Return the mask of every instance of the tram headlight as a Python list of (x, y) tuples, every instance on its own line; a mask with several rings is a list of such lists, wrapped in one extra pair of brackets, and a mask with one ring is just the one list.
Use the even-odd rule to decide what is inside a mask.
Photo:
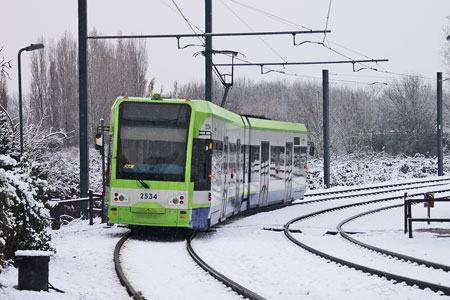
[(113, 202), (118, 203), (127, 203), (129, 202), (129, 198), (128, 195), (125, 194), (120, 192), (114, 191), (113, 190), (112, 196), (113, 194), (113, 199), (112, 197)]
[(179, 195), (177, 196), (173, 196), (169, 198), (168, 199), (168, 204), (172, 206), (183, 206), (185, 202), (185, 197), (183, 195)]

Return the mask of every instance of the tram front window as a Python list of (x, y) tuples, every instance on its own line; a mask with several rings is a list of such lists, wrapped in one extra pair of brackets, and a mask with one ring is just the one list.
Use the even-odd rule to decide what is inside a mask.
[(187, 140), (191, 109), (189, 105), (183, 104), (131, 102), (123, 102), (119, 109), (119, 128), (117, 158), (117, 171), (116, 178), (121, 179), (134, 179), (166, 181), (185, 181)]

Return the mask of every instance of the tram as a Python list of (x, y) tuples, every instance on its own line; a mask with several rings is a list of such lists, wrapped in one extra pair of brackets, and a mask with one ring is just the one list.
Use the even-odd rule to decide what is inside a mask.
[[(204, 100), (163, 99), (155, 96), (151, 99), (146, 98), (118, 97), (112, 106), (109, 130), (109, 142), (105, 153), (107, 157), (105, 203), (109, 223), (148, 226), (171, 227), (182, 227), (196, 229), (208, 228), (232, 216), (253, 208), (286, 203), (303, 198), (306, 187), (307, 157), (307, 131), (304, 124), (277, 121), (237, 114)], [(102, 140), (104, 136), (98, 135), (98, 140)], [(98, 143), (96, 149), (104, 148)]]

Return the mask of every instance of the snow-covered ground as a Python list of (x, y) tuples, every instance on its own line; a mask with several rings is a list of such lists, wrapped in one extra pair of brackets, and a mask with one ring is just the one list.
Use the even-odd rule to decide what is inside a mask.
[[(218, 226), (214, 232), (201, 234), (193, 243), (193, 247), (205, 261), (232, 279), (270, 299), (450, 299), (433, 292), (390, 282), (384, 279), (330, 263), (294, 245), (280, 232), (262, 230), (266, 227), (280, 227), (291, 219), (322, 208), (341, 205), (355, 200), (348, 199), (293, 206), (274, 211), (237, 219), (227, 224)], [(52, 231), (53, 245), (58, 252), (50, 260), (50, 283), (67, 293), (17, 291), (17, 269), (11, 268), (0, 276), (0, 299), (22, 300), (131, 299), (120, 284), (115, 273), (113, 262), (113, 247), (122, 234), (129, 229), (121, 227), (108, 228), (97, 219), (95, 226), (89, 226), (87, 221), (75, 221), (57, 231)], [(124, 270), (130, 281), (149, 299), (238, 299), (242, 298), (208, 275), (194, 263), (187, 253), (184, 241), (151, 240), (134, 240), (127, 242), (122, 250)], [(413, 240), (403, 233), (403, 210), (393, 209), (358, 219), (346, 225), (344, 229), (365, 232), (357, 237), (370, 244), (445, 264), (450, 264), (446, 252), (450, 247), (449, 231), (434, 231), (429, 229), (438, 228), (450, 229), (450, 224), (415, 224), (414, 229), (426, 229), (426, 232), (416, 231)], [(332, 218), (323, 215), (304, 224), (300, 223), (292, 227), (302, 229), (303, 234), (297, 234), (300, 239), (311, 240), (339, 252), (338, 236), (322, 234), (334, 226), (329, 223), (330, 219), (340, 220), (356, 211), (341, 210), (333, 213)], [(450, 204), (440, 204), (432, 210), (432, 217), (447, 217), (450, 211)], [(368, 252), (357, 248), (349, 255), (362, 262)], [(413, 215), (419, 217), (424, 216), (426, 211), (422, 206), (414, 206)]]
[(57, 231), (52, 231), (52, 243), (57, 252), (50, 260), (49, 271), (49, 282), (55, 287), (66, 292), (62, 294), (51, 290), (47, 292), (20, 291), (15, 288), (18, 283), (18, 270), (12, 267), (5, 273), (0, 275), (0, 285), (4, 286), (0, 291), (0, 299), (5, 300), (68, 300), (121, 299), (130, 299), (127, 293), (121, 285), (115, 273), (113, 261), (113, 253), (114, 247), (122, 234), (129, 229), (116, 227), (108, 228), (97, 219), (95, 225), (89, 226), (87, 221), (75, 221)]

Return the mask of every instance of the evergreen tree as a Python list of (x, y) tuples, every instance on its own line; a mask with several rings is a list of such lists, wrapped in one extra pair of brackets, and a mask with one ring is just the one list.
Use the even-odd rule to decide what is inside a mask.
[(12, 263), (12, 259), (16, 250), (50, 250), (50, 234), (45, 230), (49, 226), (50, 218), (50, 205), (49, 200), (52, 189), (45, 179), (43, 179), (38, 164), (25, 158), (20, 161), (11, 125), (5, 113), (1, 110), (0, 115), (0, 270), (7, 265)]

